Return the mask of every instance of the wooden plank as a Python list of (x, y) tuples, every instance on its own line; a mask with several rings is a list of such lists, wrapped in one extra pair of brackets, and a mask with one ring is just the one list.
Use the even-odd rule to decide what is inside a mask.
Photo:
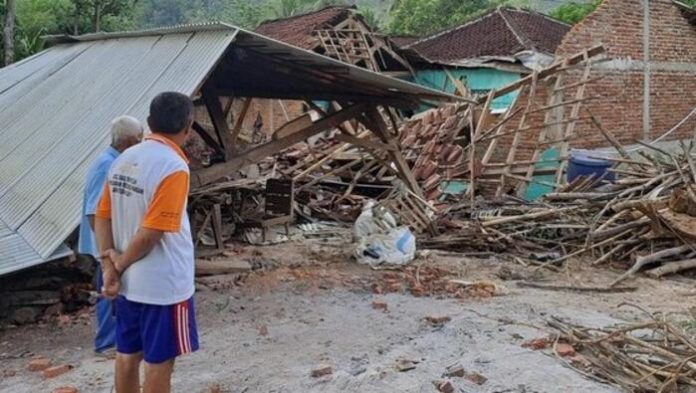
[(388, 151), (396, 149), (394, 146), (369, 140), (365, 138), (364, 139), (358, 138), (352, 135), (343, 133), (333, 136), (337, 140), (354, 145), (369, 150), (384, 151)]
[(196, 276), (206, 276), (236, 273), (242, 273), (251, 271), (251, 266), (248, 261), (234, 260), (207, 260), (197, 259), (195, 265), (195, 272)]
[(220, 204), (215, 203), (213, 207), (212, 214), (212, 227), (217, 249), (220, 250), (224, 250), (225, 247), (222, 235), (223, 228), (222, 223), (222, 219), (221, 208)]
[[(524, 180), (517, 189), (516, 193), (519, 198), (523, 198), (526, 193), (528, 184), (532, 181), (536, 162), (539, 158), (541, 150), (540, 146), (538, 144), (533, 153), (531, 161), (534, 162), (528, 166), (527, 172), (524, 177)], [(563, 99), (563, 94), (559, 89), (563, 83), (563, 73), (556, 74), (554, 86), (549, 101), (550, 105), (552, 105)], [(546, 140), (546, 136), (548, 132), (548, 127), (552, 126), (552, 120), (554, 115), (553, 111), (550, 110), (546, 112), (544, 120), (544, 125), (539, 134), (538, 141), (542, 142)], [(564, 62), (564, 66), (567, 66), (567, 62)], [(556, 185), (551, 186), (555, 189)]]
[(224, 155), (224, 151), (218, 143), (199, 123), (194, 121), (192, 128), (204, 141), (207, 145), (214, 149), (218, 153)]
[(236, 119), (235, 124), (232, 130), (231, 138), (234, 143), (238, 137), (242, 127), (244, 120), (252, 102), (253, 98), (251, 97), (245, 97), (243, 101), (243, 105), (241, 110)]
[(490, 107), (492, 103), (494, 94), (492, 90), (488, 95), (488, 97), (483, 107), (475, 128), (471, 127), (470, 132), (469, 157), (469, 161), (470, 183), (467, 192), (470, 198), (470, 202), (473, 207), (475, 200), (475, 191), (476, 170), (476, 141), (479, 135), (482, 131), (482, 129), (487, 120), (490, 116)]
[[(586, 88), (587, 84), (581, 84), (576, 91), (575, 100), (576, 102), (571, 110), (570, 118), (577, 118), (580, 114)], [(589, 61), (589, 53), (585, 52), (584, 57), (585, 62), (586, 62), (582, 77), (582, 80), (588, 80), (590, 77), (591, 69), (591, 65)], [(569, 139), (575, 135), (575, 130), (576, 122), (571, 122), (566, 125), (566, 129), (563, 136), (567, 139)], [(560, 186), (563, 174), (565, 170), (566, 162), (561, 162), (556, 173), (555, 182)], [(563, 156), (568, 155), (569, 147), (568, 141), (564, 141), (561, 145), (559, 156)]]
[[(521, 133), (517, 132), (514, 136), (506, 161), (507, 166), (503, 169), (503, 173), (500, 179), (500, 183), (497, 188), (495, 194), (496, 198), (501, 197), (505, 187), (506, 181), (506, 175), (510, 175), (511, 164), (514, 162), (516, 153), (521, 137)], [(536, 91), (539, 73), (535, 71), (532, 75), (532, 80), (530, 87), (530, 91), (525, 112), (522, 114), (518, 128), (519, 129), (525, 127), (534, 99), (536, 96)]]
[(389, 155), (397, 168), (402, 179), (413, 192), (420, 197), (423, 197), (423, 193), (408, 164), (398, 148), (398, 145), (395, 139), (390, 133), (387, 125), (376, 107), (368, 107), (367, 109), (366, 118), (371, 120), (371, 122), (375, 125), (376, 129), (372, 129), (385, 143), (393, 145), (395, 149), (389, 151)]
[(275, 139), (280, 139), (288, 136), (292, 134), (308, 127), (312, 124), (311, 116), (309, 114), (305, 114), (298, 117), (286, 123), (273, 133), (272, 138)]
[(363, 104), (359, 104), (344, 109), (321, 119), (315, 122), (307, 128), (281, 139), (271, 141), (267, 143), (251, 149), (232, 158), (227, 162), (191, 173), (191, 188), (193, 189), (213, 182), (243, 167), (257, 162), (269, 156), (279, 152), (316, 134), (336, 127), (340, 124), (351, 119), (361, 115), (365, 110), (366, 106)]
[(225, 154), (225, 160), (229, 159), (234, 147), (234, 142), (227, 123), (220, 100), (219, 96), (215, 95), (209, 90), (204, 90), (202, 97), (207, 109), (214, 127), (220, 139), (220, 144), (224, 150)]
[[(558, 62), (551, 66), (539, 72), (537, 78), (543, 79), (556, 73), (569, 68), (585, 60), (585, 53), (591, 58), (603, 53), (605, 50), (604, 46), (601, 44), (584, 51), (576, 54), (568, 58)], [(495, 99), (515, 91), (524, 86), (530, 83), (532, 79), (532, 74), (495, 91)], [(484, 103), (484, 98), (479, 99), (479, 103)], [(565, 62), (568, 65), (564, 65)]]

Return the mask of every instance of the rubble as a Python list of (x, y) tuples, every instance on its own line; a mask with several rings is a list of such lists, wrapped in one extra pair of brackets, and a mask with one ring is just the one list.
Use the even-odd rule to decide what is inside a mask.
[(54, 366), (47, 368), (42, 371), (44, 378), (54, 378), (61, 375), (66, 373), (73, 369), (72, 365), (65, 364), (57, 366)]
[(380, 310), (384, 312), (387, 312), (388, 310), (388, 305), (386, 302), (380, 301), (373, 301), (372, 304), (372, 308), (376, 310)]
[(451, 317), (447, 316), (436, 316), (430, 315), (425, 317), (425, 320), (429, 323), (434, 326), (442, 326), (451, 321)]
[(693, 376), (696, 366), (693, 360), (696, 356), (696, 344), (690, 334), (686, 333), (681, 327), (660, 316), (653, 319), (637, 323), (601, 328), (590, 328), (577, 325), (555, 318), (547, 323), (558, 332), (560, 338), (578, 347), (583, 358), (583, 362), (574, 362), (568, 363), (584, 374), (590, 374), (604, 381), (620, 386), (623, 390), (651, 392), (679, 391), (679, 387), (696, 386)]
[(53, 390), (53, 393), (79, 393), (79, 390), (76, 388), (72, 386), (62, 386), (64, 387), (60, 387)]
[(38, 371), (42, 371), (48, 368), (52, 365), (52, 363), (50, 359), (44, 358), (40, 358), (32, 359), (27, 366), (28, 371), (34, 372)]
[(322, 364), (313, 368), (310, 374), (312, 378), (317, 378), (332, 374), (333, 370), (332, 366), (324, 364)]
[(455, 388), (453, 384), (449, 381), (435, 381), (433, 382), (439, 392), (446, 393), (451, 393), (455, 392)]

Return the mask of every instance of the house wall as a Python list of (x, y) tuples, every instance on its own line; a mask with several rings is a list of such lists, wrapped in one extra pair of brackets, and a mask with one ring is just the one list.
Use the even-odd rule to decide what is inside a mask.
[[(506, 71), (490, 68), (457, 68), (451, 67), (447, 69), (454, 78), (462, 80), (467, 87), (475, 93), (484, 94), (491, 90), (505, 86), (521, 78), (521, 73)], [(428, 70), (417, 70), (414, 82), (420, 85), (434, 89), (451, 93), (456, 93), (456, 88), (446, 73), (442, 70), (426, 69)], [(515, 100), (517, 96), (517, 92), (513, 92), (495, 100), (492, 105), (493, 110), (501, 111), (507, 109)]]
[[(696, 27), (690, 25), (677, 6), (670, 0), (605, 0), (598, 9), (570, 31), (557, 50), (557, 56), (568, 56), (599, 44), (605, 44), (608, 61), (598, 65), (593, 69), (591, 77), (602, 77), (602, 79), (588, 84), (585, 96), (597, 98), (584, 105), (600, 121), (604, 128), (613, 133), (622, 144), (632, 144), (638, 139), (655, 139), (676, 125), (696, 107)], [(588, 119), (578, 122), (576, 130), (577, 139), (571, 142), (572, 147), (590, 149), (609, 145)], [(693, 137), (696, 127), (696, 118), (692, 118), (664, 140)], [(569, 75), (568, 84), (579, 77), (579, 71)], [(587, 117), (587, 112), (583, 111), (582, 116)]]

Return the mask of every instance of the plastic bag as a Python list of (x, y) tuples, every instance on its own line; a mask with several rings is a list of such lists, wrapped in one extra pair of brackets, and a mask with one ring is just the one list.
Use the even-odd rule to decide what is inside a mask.
[(415, 258), (416, 250), (416, 244), (415, 237), (409, 229), (410, 228), (404, 226), (391, 229), (386, 233), (374, 233), (359, 239), (354, 250), (354, 255), (359, 263), (365, 264), (375, 267), (386, 265), (396, 266), (400, 266), (408, 264)]

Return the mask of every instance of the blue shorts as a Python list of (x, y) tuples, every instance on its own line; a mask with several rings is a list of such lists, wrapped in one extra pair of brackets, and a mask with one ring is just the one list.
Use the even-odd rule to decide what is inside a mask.
[(195, 314), (193, 297), (180, 303), (165, 306), (145, 304), (129, 301), (123, 296), (118, 296), (115, 303), (116, 313), (116, 348), (119, 353), (128, 354), (134, 354), (142, 351), (145, 361), (152, 364), (161, 363), (173, 359), (178, 356), (198, 350), (199, 346), (195, 318)]

